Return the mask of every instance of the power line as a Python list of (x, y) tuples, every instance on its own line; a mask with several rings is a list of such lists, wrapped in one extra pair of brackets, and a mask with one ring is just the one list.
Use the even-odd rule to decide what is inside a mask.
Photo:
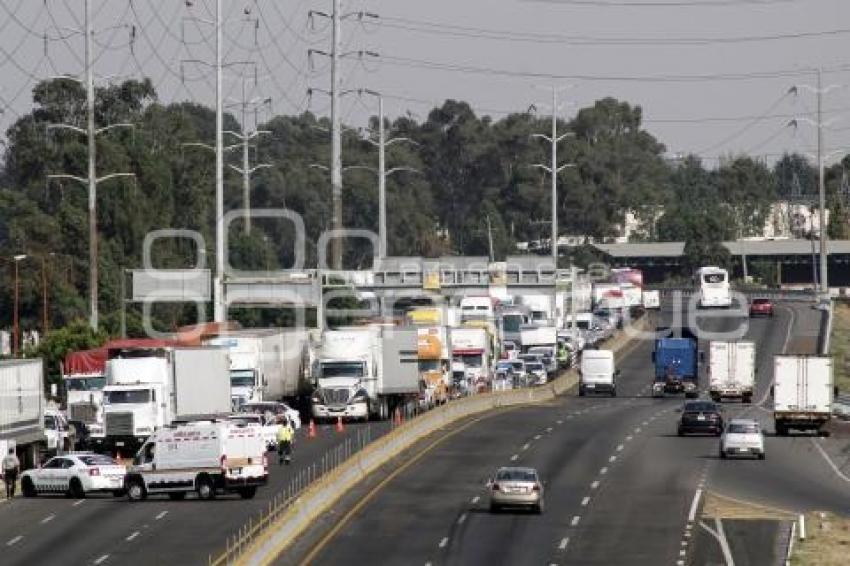
[(639, 0), (635, 1), (621, 0), (525, 0), (529, 2), (546, 3), (570, 6), (595, 7), (609, 7), (620, 8), (624, 7), (639, 8), (658, 8), (671, 7), (680, 8), (703, 7), (734, 7), (750, 5), (755, 6), (772, 6), (795, 3), (800, 0), (694, 0), (690, 1), (680, 0), (661, 1), (657, 0)]
[(734, 44), (783, 40), (820, 38), (850, 34), (850, 28), (800, 32), (793, 32), (759, 35), (708, 37), (681, 36), (677, 37), (656, 37), (622, 36), (614, 37), (556, 34), (533, 32), (519, 32), (512, 30), (462, 26), (448, 23), (416, 20), (399, 17), (383, 17), (377, 22), (383, 27), (428, 34), (516, 42), (523, 42), (543, 44), (562, 44), (586, 46), (693, 46), (723, 44)]

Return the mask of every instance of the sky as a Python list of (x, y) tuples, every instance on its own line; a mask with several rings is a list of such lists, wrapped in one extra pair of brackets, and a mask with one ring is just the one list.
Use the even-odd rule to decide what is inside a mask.
[[(747, 153), (774, 162), (784, 151), (815, 152), (816, 130), (803, 119), (796, 128), (786, 126), (793, 117), (814, 119), (817, 96), (804, 87), (816, 85), (815, 67), (823, 67), (823, 86), (836, 86), (823, 96), (825, 153), (850, 147), (850, 38), (850, 1), (840, 0), (343, 0), (343, 87), (383, 92), (388, 116), (411, 114), (423, 121), (431, 108), (448, 98), (467, 101), (479, 113), (498, 117), (550, 101), (551, 86), (562, 87), (560, 115), (567, 119), (580, 109), (607, 95), (643, 107), (646, 128), (667, 146), (668, 154), (697, 153), (711, 166), (728, 154)], [(270, 105), (259, 104), (247, 127), (274, 114), (329, 113), (328, 98), (317, 90), (309, 97), (307, 88), (329, 88), (329, 61), (320, 53), (308, 58), (308, 49), (330, 51), (330, 30), (327, 19), (310, 11), (331, 12), (331, 0), (224, 0), (223, 52), (226, 65), (224, 87), (228, 108), (238, 112), (240, 100), (271, 100)], [(102, 81), (149, 75), (163, 102), (189, 100), (211, 105), (214, 100), (214, 0), (91, 0), (95, 73)], [(0, 0), (0, 130), (32, 108), (31, 89), (38, 79), (67, 74), (80, 76), (84, 68), (83, 27), (85, 0)], [(343, 119), (352, 126), (362, 126), (377, 107), (372, 98), (351, 93), (343, 98)], [(788, 92), (793, 85), (801, 85), (796, 96)]]

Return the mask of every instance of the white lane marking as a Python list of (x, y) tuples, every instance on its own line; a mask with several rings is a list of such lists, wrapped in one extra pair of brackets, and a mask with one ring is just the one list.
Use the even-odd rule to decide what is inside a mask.
[(569, 538), (565, 536), (560, 542), (559, 546), (559, 550), (565, 550), (569, 542)]
[(530, 447), (530, 443), (526, 443), (522, 446), (522, 450), (526, 450)]
[(850, 482), (850, 478), (841, 471), (822, 447), (818, 441), (811, 437), (812, 442), (817, 449), (821, 455), (837, 476), (846, 482)]
[(72, 504), (72, 506), (78, 506), (84, 503), (87, 500), (81, 499)]
[(683, 557), (687, 555), (686, 550), (680, 550), (678, 555)]
[(633, 438), (632, 434), (625, 437), (626, 442), (627, 442), (631, 441)]
[(52, 515), (49, 515), (40, 521), (41, 524), (45, 524), (53, 520), (56, 516), (55, 514), (50, 514)]
[(467, 517), (467, 513), (463, 513), (458, 519), (457, 523), (460, 525), (464, 523)]
[(547, 427), (546, 430), (547, 433), (551, 433), (553, 430), (553, 428), (551, 427)]
[(693, 523), (696, 517), (697, 510), (702, 493), (702, 489), (697, 489), (694, 496), (689, 512), (688, 517), (688, 522)]
[(558, 425), (562, 425), (563, 423), (563, 421), (561, 420), (557, 420), (556, 422)]
[(541, 439), (541, 435), (539, 434), (534, 436), (534, 440), (539, 440)]
[(23, 536), (19, 535), (9, 540), (6, 544), (6, 546), (12, 546), (19, 542), (21, 539), (22, 541)]
[(480, 500), (480, 496), (476, 496), (472, 498), (471, 503), (473, 504), (477, 504)]
[(439, 544), (439, 548), (444, 548), (447, 544), (449, 540), (449, 538), (447, 537), (443, 537)]
[[(724, 556), (724, 560), (727, 566), (734, 566), (734, 562), (728, 542), (723, 529), (721, 520), (716, 518), (715, 520), (716, 530), (711, 529), (705, 522), (701, 521), (700, 520), (699, 525), (716, 539)], [(681, 555), (684, 551), (680, 551)]]
[(586, 506), (588, 505), (590, 501), (590, 497), (586, 496), (587, 497), (584, 497), (581, 503), (582, 506)]
[(580, 516), (574, 516), (571, 521), (571, 526), (577, 526), (580, 521)]
[(97, 559), (94, 562), (95, 565), (98, 565), (104, 562), (108, 559), (110, 555), (106, 554), (101, 556)]
[(609, 462), (612, 463), (616, 461), (618, 456), (614, 455), (609, 458)]
[(624, 449), (624, 445), (622, 444), (621, 444), (617, 446), (616, 451), (622, 451)]
[(646, 420), (642, 422), (642, 426), (647, 426), (648, 424), (648, 420), (647, 422)]
[(516, 461), (518, 458), (518, 454), (515, 454), (511, 456), (510, 460), (512, 461)]
[[(790, 316), (782, 349), (783, 354), (786, 352), (791, 336), (796, 317), (796, 313), (794, 309), (789, 307), (781, 306), (779, 307), (789, 312)], [(753, 407), (764, 410), (762, 406), (768, 401), (771, 392), (771, 388), (767, 387), (763, 395)]]
[(600, 469), (600, 473), (601, 475), (605, 475), (608, 471), (608, 468), (606, 467), (604, 467)]
[(635, 433), (640, 433), (642, 429), (640, 428), (642, 427), (636, 427), (635, 429)]
[(598, 480), (593, 482), (592, 481), (591, 488), (593, 490), (597, 489), (600, 483)]
[(159, 520), (166, 516), (168, 513), (168, 511), (162, 511), (162, 512), (155, 516), (155, 520)]
[(125, 541), (129, 542), (133, 540), (140, 535), (140, 532), (138, 531), (134, 531), (134, 532), (125, 538)]

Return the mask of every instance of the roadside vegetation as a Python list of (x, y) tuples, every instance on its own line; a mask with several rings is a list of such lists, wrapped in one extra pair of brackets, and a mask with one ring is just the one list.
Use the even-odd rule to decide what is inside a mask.
[(837, 516), (829, 513), (813, 512), (806, 515), (806, 541), (795, 540), (791, 562), (792, 566), (835, 566), (848, 563), (848, 551), (850, 551), (850, 518)]
[(850, 303), (842, 302), (836, 302), (835, 307), (832, 333), (830, 345), (831, 354), (834, 359), (835, 382), (841, 393), (850, 393)]

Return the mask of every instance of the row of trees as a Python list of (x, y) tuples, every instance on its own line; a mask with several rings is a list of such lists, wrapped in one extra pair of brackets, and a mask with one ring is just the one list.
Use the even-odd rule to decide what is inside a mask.
[[(710, 171), (696, 157), (667, 161), (663, 144), (642, 127), (642, 108), (608, 98), (580, 111), (560, 127), (576, 134), (562, 145), (561, 157), (576, 165), (560, 173), (559, 221), (562, 233), (605, 238), (618, 233), (628, 210), (643, 220), (643, 239), (687, 240), (695, 261), (713, 253), (712, 242), (760, 233), (771, 202), (799, 187), (804, 192), (815, 191), (816, 174), (803, 157), (788, 155), (772, 168), (747, 156), (732, 157)], [(411, 138), (416, 144), (394, 144), (388, 152), (389, 166), (406, 165), (419, 171), (394, 174), (388, 181), (388, 234), (390, 255), (489, 254), (488, 228), (496, 259), (515, 252), (517, 242), (548, 238), (550, 213), (549, 178), (529, 165), (548, 161), (548, 147), (531, 135), (549, 130), (548, 120), (531, 113), (517, 113), (498, 120), (476, 115), (465, 102), (448, 100), (420, 122), (408, 116), (387, 123), (393, 134)], [(205, 251), (184, 240), (162, 241), (153, 250), (157, 267), (188, 267), (202, 251), (211, 259), (214, 241), (214, 171), (209, 153), (184, 144), (214, 140), (214, 114), (210, 108), (191, 103), (160, 104), (150, 81), (130, 81), (98, 89), (96, 99), (97, 124), (133, 123), (134, 129), (115, 129), (97, 138), (97, 173), (134, 172), (136, 179), (116, 179), (99, 186), (98, 207), (101, 318), (108, 332), (117, 332), (122, 270), (141, 266), (143, 237), (153, 229), (192, 229), (204, 235)], [(88, 236), (86, 188), (75, 182), (46, 182), (50, 173), (86, 174), (87, 140), (72, 131), (46, 129), (49, 123), (85, 124), (85, 92), (73, 81), (56, 80), (40, 83), (33, 91), (34, 109), (8, 128), (5, 160), (0, 171), (0, 247), (6, 256), (21, 252), (46, 261), (50, 318), (57, 328), (87, 315)], [(327, 163), (330, 151), (326, 120), (307, 113), (297, 116), (277, 116), (259, 127), (272, 133), (257, 140), (256, 159), (274, 165), (255, 174), (252, 192), (253, 207), (292, 209), (304, 218), (308, 265), (315, 265), (319, 237), (331, 224), (330, 182), (327, 173), (310, 165)], [(249, 235), (235, 222), (228, 237), (231, 265), (245, 269), (287, 268), (294, 261), (293, 228), (280, 221), (256, 220)], [(377, 182), (370, 171), (350, 170), (344, 174), (344, 226), (377, 230)], [(42, 298), (40, 261), (21, 263), (23, 327), (40, 327)], [(345, 132), (342, 151), (346, 165), (376, 165), (376, 151), (356, 131)], [(835, 235), (843, 236), (845, 214), (835, 197), (843, 169), (839, 166), (829, 170), (828, 184)], [(0, 327), (10, 327), (12, 313), (10, 272), (0, 265)], [(195, 307), (162, 306), (155, 312), (165, 328), (193, 319)], [(346, 244), (345, 266), (362, 268), (372, 260), (368, 244), (358, 240)], [(241, 207), (241, 179), (231, 171), (226, 177), (225, 202), (227, 210)], [(224, 129), (238, 131), (241, 126), (228, 114)], [(130, 312), (130, 331), (140, 331), (138, 318)]]

